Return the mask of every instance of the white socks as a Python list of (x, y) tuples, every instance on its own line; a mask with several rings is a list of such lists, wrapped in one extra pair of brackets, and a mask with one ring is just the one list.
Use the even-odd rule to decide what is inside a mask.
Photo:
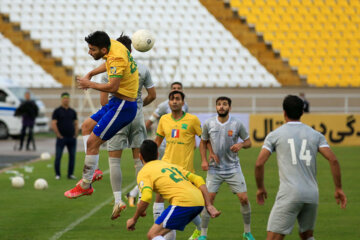
[(139, 192), (137, 184), (130, 192), (129, 195), (132, 197), (136, 197), (138, 194)]
[(83, 189), (87, 189), (91, 186), (90, 185), (92, 182), (93, 175), (97, 165), (98, 165), (99, 155), (86, 155), (84, 164), (83, 173), (82, 179), (81, 186)]
[(241, 205), (240, 210), (242, 214), (243, 218), (244, 226), (244, 232), (251, 232), (250, 224), (251, 220), (251, 212), (250, 203), (249, 201), (247, 205)]
[(91, 135), (83, 135), (82, 137), (83, 137), (84, 149), (85, 155), (87, 151), (87, 142), (90, 136)]
[(312, 236), (312, 237), (306, 239), (309, 240), (314, 240), (316, 239)]
[(200, 215), (197, 215), (192, 221), (196, 226), (197, 230), (201, 230), (201, 220)]
[(208, 226), (210, 220), (210, 216), (205, 207), (204, 208), (201, 214), (201, 235), (203, 236), (207, 236)]
[(159, 217), (164, 210), (164, 203), (162, 202), (163, 203), (154, 202), (153, 207), (153, 213), (154, 221)]
[[(116, 199), (115, 192), (121, 192), (122, 188), (122, 179), (121, 162), (121, 158), (119, 158), (109, 157), (109, 158), (110, 178), (112, 190), (114, 194), (115, 200), (116, 203)], [(120, 199), (121, 201), (121, 198)]]
[(169, 240), (176, 240), (176, 230), (172, 230), (164, 236), (164, 239)]
[(157, 236), (153, 238), (151, 239), (153, 240), (165, 240), (165, 238), (161, 236)]

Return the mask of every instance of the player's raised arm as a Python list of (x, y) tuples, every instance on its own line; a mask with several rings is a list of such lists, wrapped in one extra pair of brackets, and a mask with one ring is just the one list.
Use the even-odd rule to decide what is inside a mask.
[(329, 147), (321, 147), (320, 146), (319, 151), (324, 157), (324, 158), (328, 160), (330, 165), (331, 171), (333, 177), (335, 188), (335, 194), (334, 194), (337, 204), (340, 204), (341, 208), (346, 208), (347, 202), (347, 198), (345, 194), (342, 189), (340, 165), (335, 155)]
[(264, 184), (264, 166), (269, 157), (270, 157), (271, 153), (268, 149), (264, 148), (263, 147), (259, 154), (258, 158), (256, 162), (255, 169), (255, 175), (257, 187), (257, 203), (261, 205), (263, 205), (267, 197), (267, 193)]
[(202, 177), (197, 175), (190, 172), (188, 172), (186, 176), (190, 182), (191, 182), (198, 188), (199, 188), (202, 193), (205, 202), (205, 206), (208, 212), (212, 218), (215, 218), (217, 217), (222, 213), (216, 209), (211, 203), (210, 196), (208, 190), (204, 181)]

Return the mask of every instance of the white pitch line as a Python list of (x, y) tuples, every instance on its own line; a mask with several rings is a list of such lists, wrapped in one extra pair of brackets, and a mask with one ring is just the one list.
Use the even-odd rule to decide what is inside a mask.
[[(69, 225), (63, 230), (54, 234), (49, 240), (55, 240), (59, 239), (62, 235), (69, 231), (70, 231), (74, 228), (79, 224), (90, 217), (107, 204), (108, 204), (113, 200), (113, 196), (112, 196), (106, 200), (95, 207), (90, 211), (86, 214), (76, 220)], [(130, 189), (135, 185), (135, 181), (134, 181), (123, 189), (123, 192), (127, 192)], [(103, 173), (105, 174), (109, 172), (109, 170), (108, 170)]]

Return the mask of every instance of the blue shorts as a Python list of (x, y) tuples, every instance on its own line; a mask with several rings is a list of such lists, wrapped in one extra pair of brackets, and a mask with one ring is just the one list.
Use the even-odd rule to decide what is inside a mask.
[(200, 214), (203, 209), (203, 206), (189, 207), (180, 207), (182, 206), (169, 205), (163, 212), (156, 220), (155, 223), (159, 225), (163, 222), (163, 227), (168, 229), (177, 230), (183, 231), (186, 225), (193, 220), (196, 216)]
[(132, 122), (136, 115), (137, 105), (136, 101), (132, 102), (123, 100), (116, 97), (113, 97), (109, 100), (108, 104), (104, 105), (101, 109), (91, 116), (92, 119), (98, 123), (93, 130), (94, 134), (99, 137), (103, 140), (108, 140), (112, 138), (118, 131), (127, 125)]

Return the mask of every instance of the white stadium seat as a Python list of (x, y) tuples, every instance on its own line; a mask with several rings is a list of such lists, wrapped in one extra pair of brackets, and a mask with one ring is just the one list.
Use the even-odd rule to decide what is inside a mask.
[[(222, 25), (203, 7), (199, 1), (191, 0), (146, 0), (142, 1), (110, 0), (103, 0), (100, 5), (96, 0), (34, 0), (30, 1), (10, 0), (0, 0), (0, 12), (9, 14), (11, 20), (20, 22), (22, 30), (30, 31), (32, 38), (39, 39), (43, 48), (51, 49), (53, 56), (62, 58), (63, 64), (74, 67), (75, 74), (81, 75), (98, 65), (88, 54), (87, 45), (83, 38), (94, 30), (105, 30), (112, 38), (116, 38), (123, 32), (130, 36), (137, 30), (141, 28), (146, 28), (152, 31), (156, 37), (156, 42), (153, 49), (146, 53), (132, 52), (135, 58), (146, 63), (152, 62), (150, 68), (154, 81), (162, 81), (157, 84), (167, 84), (177, 79), (181, 79), (185, 86), (205, 87), (222, 86), (236, 87), (281, 86), (276, 80)], [(59, 83), (52, 79), (47, 85), (43, 84), (45, 77), (40, 77), (41, 81), (34, 80), (29, 86), (53, 86), (58, 87)], [(26, 71), (36, 71), (37, 75), (45, 74), (39, 72), (39, 68), (29, 67)], [(0, 77), (11, 77), (13, 73), (1, 71)], [(0, 41), (2, 46), (7, 39), (1, 36)], [(22, 52), (18, 49), (12, 51), (10, 55), (13, 56), (13, 52)], [(17, 47), (7, 44), (13, 48)], [(17, 58), (13, 60), (19, 62)]]

